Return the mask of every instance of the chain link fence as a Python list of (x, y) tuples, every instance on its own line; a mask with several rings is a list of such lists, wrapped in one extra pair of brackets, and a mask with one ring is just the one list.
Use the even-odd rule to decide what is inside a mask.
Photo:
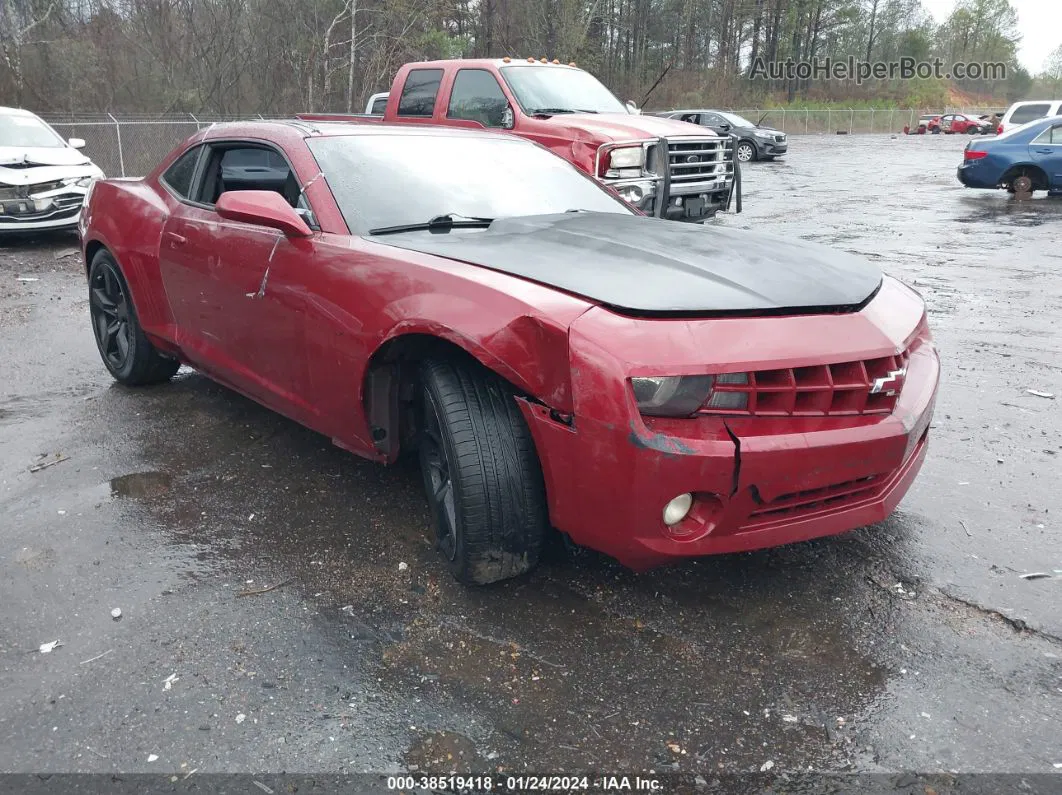
[[(229, 121), (261, 119), (261, 115), (219, 117), (184, 114), (161, 116), (114, 116), (110, 114), (92, 114), (73, 116), (41, 114), (63, 138), (80, 138), (86, 141), (85, 153), (109, 176), (142, 176), (148, 173), (177, 145), (197, 131), (214, 123)], [(744, 109), (733, 111), (754, 122), (764, 117), (763, 123), (790, 134), (838, 133), (898, 133), (906, 126), (914, 127), (920, 115), (931, 112), (913, 109), (865, 110), (832, 109), (826, 110)], [(990, 109), (943, 110), (978, 115), (992, 113)]]

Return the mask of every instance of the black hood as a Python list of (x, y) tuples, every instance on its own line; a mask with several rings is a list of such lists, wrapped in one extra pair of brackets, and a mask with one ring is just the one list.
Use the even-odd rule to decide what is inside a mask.
[(878, 290), (883, 275), (874, 264), (822, 246), (723, 226), (703, 226), (625, 214), (576, 212), (496, 220), (484, 231), (455, 230), (448, 233), (414, 232), (369, 237), (375, 242), (473, 264), (545, 284), (629, 314), (779, 314), (856, 311)]

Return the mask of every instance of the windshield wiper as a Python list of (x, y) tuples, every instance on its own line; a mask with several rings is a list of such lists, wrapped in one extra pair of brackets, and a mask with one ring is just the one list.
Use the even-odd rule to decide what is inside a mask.
[(596, 114), (598, 111), (586, 109), (568, 108), (537, 108), (529, 111), (529, 115), (534, 116), (547, 116), (561, 114), (584, 113)]
[(414, 223), (382, 227), (368, 230), (370, 235), (378, 235), (417, 231), (447, 232), (455, 228), (488, 228), (494, 220), (493, 218), (464, 216), (454, 213), (435, 216), (426, 222)]

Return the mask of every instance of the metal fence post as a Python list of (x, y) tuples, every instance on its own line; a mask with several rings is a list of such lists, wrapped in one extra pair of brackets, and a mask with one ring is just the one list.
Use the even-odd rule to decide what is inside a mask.
[(850, 135), (853, 131), (854, 125), (854, 109), (850, 109), (850, 121), (848, 133), (849, 131)]
[(895, 132), (894, 119), (895, 108), (891, 108), (890, 111), (889, 132)]
[(112, 114), (108, 113), (108, 115), (115, 125), (120, 168), (121, 175), (123, 178), (126, 176), (125, 171), (124, 157), (121, 134), (120, 125), (116, 118)]
[(190, 112), (188, 113), (189, 117), (195, 122), (197, 127), (197, 131), (201, 129), (201, 126), (199, 121), (195, 116), (195, 115)]
[(806, 108), (805, 113), (805, 133), (807, 134), (809, 131), (809, 124), (810, 110)]

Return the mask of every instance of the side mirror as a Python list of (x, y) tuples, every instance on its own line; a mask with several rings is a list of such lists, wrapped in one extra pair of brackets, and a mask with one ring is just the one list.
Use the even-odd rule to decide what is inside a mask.
[(641, 111), (633, 101), (634, 100), (628, 100), (625, 104), (627, 109), (629, 113), (636, 115), (640, 115)]
[(222, 193), (214, 207), (218, 215), (228, 220), (249, 223), (279, 230), (289, 237), (308, 237), (313, 234), (308, 225), (280, 194), (274, 191), (246, 190), (248, 191), (229, 191)]
[(71, 138), (67, 140), (69, 145), (70, 146), (76, 149), (81, 149), (85, 147), (86, 143), (84, 139), (78, 138)]
[(731, 125), (729, 123), (723, 122), (723, 123), (719, 125), (719, 129), (723, 130), (724, 131), (728, 131), (731, 129)]
[(514, 129), (515, 125), (515, 115), (512, 106), (507, 103), (501, 121), (501, 126), (503, 129), (510, 130)]

